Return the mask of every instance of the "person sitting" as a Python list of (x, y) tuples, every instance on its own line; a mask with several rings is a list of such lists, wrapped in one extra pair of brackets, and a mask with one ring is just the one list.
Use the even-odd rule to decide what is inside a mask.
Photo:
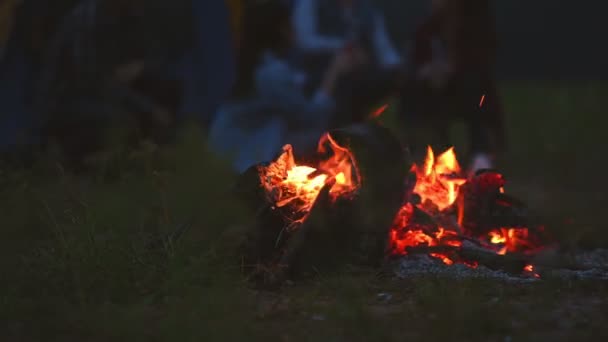
[[(181, 0), (169, 4), (163, 0), (129, 1), (64, 0), (51, 3), (40, 0), (22, 0), (16, 10), (15, 23), (0, 63), (0, 98), (6, 109), (0, 117), (0, 151), (17, 151), (23, 145), (37, 145), (41, 149), (51, 141), (55, 141), (62, 147), (68, 158), (77, 164), (87, 155), (102, 147), (104, 128), (114, 120), (126, 120), (130, 131), (147, 130), (150, 135), (145, 137), (163, 143), (172, 137), (178, 123), (182, 122), (189, 116), (194, 116), (205, 131), (213, 114), (230, 93), (235, 73), (233, 43), (228, 7), (225, 0), (209, 0), (203, 1)], [(166, 31), (168, 25), (174, 30)]]
[(384, 16), (369, 0), (296, 0), (293, 9), (293, 25), (297, 52), (296, 61), (310, 76), (309, 89), (319, 85), (323, 75), (335, 54), (342, 51), (365, 56), (367, 62), (361, 64), (346, 75), (337, 88), (336, 99), (339, 111), (333, 125), (342, 125), (352, 121), (357, 121), (366, 117), (371, 107), (390, 95), (399, 77), (395, 71), (401, 69), (403, 61), (387, 32)]
[(281, 2), (268, 1), (250, 5), (245, 9), (240, 43), (236, 83), (232, 99), (219, 110), (210, 128), (209, 143), (216, 153), (233, 158), (232, 163), (235, 171), (242, 172), (254, 164), (272, 160), (280, 151), (284, 144), (291, 143), (298, 154), (303, 154), (315, 148), (318, 140), (327, 127), (331, 114), (335, 109), (334, 95), (337, 79), (359, 62), (353, 55), (345, 53), (336, 55), (317, 89), (309, 97), (304, 91), (307, 75), (290, 64), (288, 56), (293, 46), (289, 7)]
[(470, 150), (473, 156), (470, 168), (470, 172), (493, 167), (495, 154), (504, 146), (505, 135), (503, 121), (504, 114), (502, 109), (493, 71), (496, 53), (496, 39), (495, 24), (490, 5), (488, 0), (432, 0), (432, 13), (420, 26), (415, 34), (412, 55), (412, 73), (411, 80), (405, 88), (402, 99), (404, 125), (412, 126), (422, 121), (432, 122), (440, 137), (440, 145), (449, 146), (448, 128), (454, 119), (463, 119), (469, 127), (469, 136)]

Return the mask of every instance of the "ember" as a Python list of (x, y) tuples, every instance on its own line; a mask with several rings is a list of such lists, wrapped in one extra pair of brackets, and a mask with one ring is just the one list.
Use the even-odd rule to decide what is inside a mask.
[[(397, 214), (390, 232), (390, 254), (394, 256), (406, 255), (412, 251), (423, 252), (440, 260), (447, 265), (462, 263), (473, 268), (478, 266), (478, 261), (463, 257), (459, 252), (464, 240), (472, 241), (491, 252), (501, 256), (511, 253), (531, 253), (539, 247), (530, 239), (530, 230), (525, 227), (498, 227), (480, 235), (477, 229), (470, 229), (465, 220), (465, 196), (461, 193), (472, 181), (462, 177), (460, 168), (453, 147), (436, 157), (433, 151), (429, 146), (423, 167), (414, 164), (411, 169), (416, 175), (416, 182), (413, 192), (422, 199), (417, 205), (406, 203)], [(479, 175), (474, 184), (475, 195), (487, 199), (489, 194), (504, 194), (504, 180), (500, 174), (494, 172)], [(533, 265), (526, 265), (522, 271), (538, 276), (533, 270)], [(416, 211), (426, 214), (428, 219), (422, 220), (417, 218)]]
[[(484, 170), (469, 178), (464, 177), (453, 147), (437, 156), (429, 146), (424, 164), (411, 166), (409, 174), (397, 166), (407, 163), (407, 157), (382, 165), (383, 159), (376, 156), (388, 150), (399, 153), (400, 145), (392, 139), (382, 140), (388, 132), (371, 124), (334, 132), (336, 137), (353, 147), (353, 140), (344, 140), (346, 131), (353, 137), (372, 137), (370, 141), (363, 139), (367, 153), (376, 157), (373, 161), (363, 158), (364, 184), (354, 154), (349, 148), (342, 146), (327, 132), (320, 140), (316, 154), (309, 163), (296, 162), (291, 145), (286, 145), (277, 159), (263, 166), (257, 166), (256, 178), (261, 184), (266, 205), (261, 217), (265, 220), (253, 226), (249, 261), (261, 260), (283, 270), (277, 279), (284, 279), (286, 271), (306, 260), (317, 259), (316, 265), (335, 259), (337, 253), (349, 254), (361, 247), (362, 251), (356, 257), (382, 259), (383, 248), (390, 261), (395, 258), (417, 260), (421, 257), (438, 261), (438, 265), (456, 266), (471, 269), (490, 268), (533, 278), (539, 277), (530, 257), (543, 245), (538, 233), (543, 230), (529, 224), (524, 204), (504, 193), (504, 177), (496, 171)], [(399, 168), (399, 172), (375, 172)], [(319, 250), (324, 245), (325, 254)], [(342, 242), (336, 247), (336, 239)]]

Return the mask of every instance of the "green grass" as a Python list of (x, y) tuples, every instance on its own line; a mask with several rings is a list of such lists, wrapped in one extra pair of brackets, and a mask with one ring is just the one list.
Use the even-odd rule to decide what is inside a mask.
[[(85, 176), (75, 176), (65, 171), (50, 155), (31, 170), (2, 169), (0, 175), (0, 213), (1, 217), (0, 260), (0, 331), (5, 341), (75, 340), (82, 341), (238, 341), (243, 340), (314, 341), (492, 340), (579, 340), (606, 335), (608, 285), (600, 283), (547, 281), (532, 285), (515, 286), (480, 280), (455, 281), (424, 277), (400, 281), (377, 278), (373, 270), (345, 271), (335, 274), (324, 274), (289, 286), (277, 294), (259, 293), (248, 288), (234, 250), (242, 237), (241, 225), (252, 217), (227, 194), (234, 179), (226, 164), (205, 150), (197, 130), (187, 130), (176, 148), (157, 151), (146, 147), (128, 154), (111, 154), (97, 160), (97, 171)], [(508, 189), (543, 214), (561, 244), (571, 247), (608, 247), (608, 234), (602, 212), (606, 197), (601, 139), (605, 125), (603, 100), (608, 94), (607, 86), (595, 84), (560, 85), (560, 84), (506, 84), (503, 91), (508, 114), (510, 150), (502, 163), (509, 182)], [(146, 248), (147, 242), (188, 222), (194, 222), (181, 241), (152, 251)], [(394, 297), (387, 303), (379, 302), (376, 295), (385, 291)], [(455, 141), (462, 141), (462, 131), (456, 128)], [(391, 125), (390, 114), (384, 119)]]

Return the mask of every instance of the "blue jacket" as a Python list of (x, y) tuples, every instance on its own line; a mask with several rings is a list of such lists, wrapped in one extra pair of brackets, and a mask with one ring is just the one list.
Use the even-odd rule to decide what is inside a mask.
[(193, 0), (193, 12), (195, 19), (195, 41), (192, 49), (188, 51), (181, 62), (181, 77), (184, 82), (184, 99), (178, 114), (182, 116), (195, 114), (203, 125), (208, 125), (219, 107), (227, 98), (230, 93), (236, 74), (234, 44), (230, 24), (229, 10), (224, 0)]
[(255, 84), (255, 95), (251, 98), (223, 105), (210, 128), (209, 143), (214, 150), (225, 157), (231, 158), (235, 171), (240, 172), (257, 163), (270, 161), (280, 152), (283, 145), (288, 143), (293, 145), (296, 154), (315, 148), (320, 136), (327, 128), (328, 122), (335, 106), (333, 99), (319, 90), (312, 98), (305, 95), (304, 88), (305, 76), (287, 63), (288, 62), (267, 53), (260, 65), (256, 68), (254, 76)]

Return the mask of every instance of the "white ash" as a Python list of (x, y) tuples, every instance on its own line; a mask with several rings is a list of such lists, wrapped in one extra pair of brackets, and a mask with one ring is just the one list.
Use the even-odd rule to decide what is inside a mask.
[(562, 269), (550, 270), (543, 273), (544, 277), (549, 279), (576, 280), (608, 280), (608, 272), (606, 269), (592, 268), (594, 269), (582, 270), (576, 270)]
[(404, 256), (398, 261), (394, 270), (397, 277), (403, 279), (415, 276), (430, 275), (455, 279), (468, 279), (472, 278), (493, 279), (510, 282), (533, 282), (539, 279), (528, 276), (514, 276), (502, 271), (493, 270), (481, 265), (475, 268), (470, 267), (463, 264), (446, 265), (440, 260), (427, 255), (416, 255), (414, 256)]
[(573, 280), (585, 279), (608, 280), (608, 249), (596, 249), (592, 251), (582, 251), (572, 256), (576, 264), (583, 268), (578, 270), (562, 269), (556, 269), (545, 272), (545, 276), (548, 277)]
[(481, 265), (476, 268), (472, 268), (463, 264), (446, 265), (440, 260), (427, 255), (420, 255), (404, 256), (397, 261), (394, 268), (394, 272), (398, 278), (409, 278), (414, 276), (431, 275), (455, 279), (468, 279), (473, 278), (494, 279), (509, 282), (526, 283), (530, 283), (545, 279), (572, 280), (582, 280), (586, 279), (597, 280), (608, 280), (608, 250), (604, 249), (599, 249), (592, 251), (587, 251), (578, 253), (572, 257), (582, 269), (574, 269), (561, 268), (543, 269), (539, 267), (538, 272), (541, 278), (536, 278), (531, 274), (527, 272), (523, 272), (519, 275), (510, 274), (499, 270), (493, 270)]
[(580, 253), (576, 254), (574, 258), (577, 263), (587, 268), (591, 268), (608, 269), (608, 249), (596, 249), (592, 251), (587, 251)]

